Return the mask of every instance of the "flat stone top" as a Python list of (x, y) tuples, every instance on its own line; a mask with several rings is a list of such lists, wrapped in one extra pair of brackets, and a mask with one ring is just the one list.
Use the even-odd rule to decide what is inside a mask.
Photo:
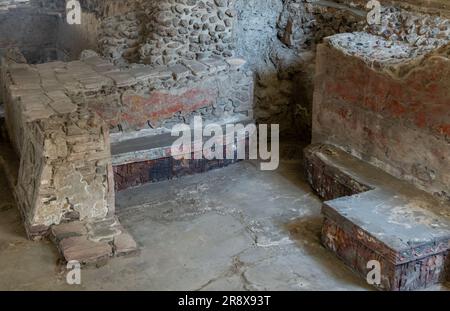
[(333, 46), (341, 50), (347, 54), (360, 57), (368, 63), (376, 62), (380, 65), (389, 65), (401, 63), (410, 60), (429, 54), (450, 43), (450, 20), (436, 14), (432, 15), (404, 9), (397, 6), (386, 5), (381, 7), (381, 17), (379, 23), (368, 25), (364, 28), (364, 32), (338, 34), (330, 37), (326, 40)]
[(444, 210), (440, 213), (432, 209), (433, 200), (416, 200), (382, 189), (378, 189), (349, 197), (345, 197), (326, 202), (326, 205), (350, 221), (355, 225), (386, 245), (394, 251), (399, 252), (416, 247), (446, 240), (450, 242), (450, 209), (446, 214)]
[(114, 65), (107, 60), (99, 56), (92, 56), (81, 60), (64, 63), (59, 61), (35, 65), (23, 64), (8, 62), (7, 65), (11, 80), (8, 86), (13, 99), (18, 100), (21, 105), (21, 111), (28, 122), (50, 118), (51, 116), (65, 114), (76, 111), (78, 105), (71, 98), (80, 93), (91, 94), (101, 91), (104, 87), (129, 88), (140, 83), (149, 83), (159, 80), (165, 81), (170, 80), (176, 81), (189, 76), (210, 75), (229, 70), (238, 70), (246, 63), (242, 60), (233, 58), (228, 59), (210, 58), (199, 61), (192, 61), (185, 64), (179, 64), (175, 67), (162, 66), (156, 67), (137, 65), (132, 68), (122, 68)]
[(330, 45), (342, 51), (346, 54), (359, 57), (368, 63), (375, 62), (388, 65), (391, 64), (398, 64), (410, 60), (412, 57), (414, 48), (408, 44), (398, 41), (389, 41), (382, 37), (363, 32), (356, 32), (354, 33), (345, 33), (334, 35), (325, 39)]

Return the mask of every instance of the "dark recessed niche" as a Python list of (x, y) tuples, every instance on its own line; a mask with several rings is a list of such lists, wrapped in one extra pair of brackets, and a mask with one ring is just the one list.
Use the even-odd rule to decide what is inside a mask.
[(29, 64), (40, 64), (55, 61), (67, 61), (68, 59), (67, 55), (59, 49), (55, 48), (45, 48), (41, 49), (22, 49), (22, 53), (27, 60)]

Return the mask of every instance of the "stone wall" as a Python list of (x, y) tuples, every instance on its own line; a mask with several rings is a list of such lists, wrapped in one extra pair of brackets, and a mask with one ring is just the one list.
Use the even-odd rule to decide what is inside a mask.
[[(189, 123), (193, 116), (199, 114), (209, 121), (238, 117), (247, 119), (253, 117), (253, 75), (246, 69), (235, 71), (234, 67), (240, 67), (246, 63), (232, 57), (235, 48), (233, 37), (233, 26), (236, 13), (233, 7), (233, 1), (224, 0), (200, 1), (128, 1), (126, 6), (114, 1), (107, 2), (99, 0), (94, 3), (83, 1), (82, 25), (62, 28), (73, 28), (71, 34), (78, 38), (83, 37), (79, 43), (79, 47), (87, 47), (93, 42), (98, 43), (97, 50), (105, 57), (120, 67), (131, 69), (120, 72), (122, 80), (126, 80), (129, 85), (119, 90), (110, 90), (107, 95), (108, 103), (103, 96), (93, 97), (88, 103), (110, 123), (112, 131), (126, 131), (147, 128), (155, 128), (181, 122)], [(153, 78), (150, 84), (140, 85), (134, 78), (135, 74), (139, 75), (139, 80), (146, 76)], [(157, 115), (164, 122), (148, 120), (148, 113)], [(61, 46), (68, 46), (68, 40), (60, 39)], [(155, 69), (153, 73), (144, 65), (150, 65)], [(151, 107), (151, 111), (138, 109), (137, 106), (147, 108)], [(77, 50), (69, 48), (71, 55)], [(153, 100), (158, 100), (153, 105), (149, 105)], [(59, 35), (65, 34), (63, 29)]]
[(379, 167), (397, 177), (410, 181), (420, 188), (445, 200), (450, 199), (450, 173), (448, 167), (448, 159), (450, 155), (450, 121), (448, 95), (448, 88), (450, 77), (449, 43), (450, 37), (431, 51), (425, 46), (411, 44), (406, 41), (394, 41), (370, 34), (361, 33), (337, 35), (329, 38), (318, 50), (316, 85), (314, 101), (313, 134), (313, 142), (321, 142), (335, 145), (360, 158)]
[[(41, 28), (38, 32), (56, 36), (57, 50), (64, 51), (63, 56), (75, 60), (84, 49), (95, 49), (123, 66), (134, 62), (150, 64), (175, 63), (182, 59), (192, 59), (213, 54), (222, 56), (237, 55), (247, 60), (250, 67), (256, 74), (255, 95), (255, 115), (258, 121), (266, 123), (280, 123), (285, 134), (300, 133), (306, 141), (310, 139), (315, 47), (324, 37), (338, 33), (361, 30), (365, 20), (362, 10), (366, 2), (361, 0), (356, 1), (340, 0), (329, 1), (293, 0), (177, 1), (107, 0), (81, 0), (83, 16), (81, 25), (69, 26), (62, 17), (56, 20), (60, 23), (49, 32)], [(447, 4), (441, 0), (430, 1), (410, 0), (397, 3), (421, 5), (421, 9), (439, 9), (442, 15)], [(50, 8), (58, 5), (58, 0), (34, 0), (41, 5)], [(349, 6), (336, 5), (337, 1)], [(40, 38), (36, 34), (29, 38)], [(57, 29), (56, 35), (52, 34)]]
[(59, 48), (65, 51), (70, 60), (78, 59), (82, 51), (87, 49), (98, 50), (102, 43), (99, 41), (102, 21), (109, 17), (116, 16), (121, 16), (135, 9), (136, 5), (136, 0), (130, 0), (126, 1), (120, 0), (80, 0), (80, 2), (82, 9), (81, 25), (68, 25), (64, 19), (59, 19), (57, 39)]
[(113, 133), (124, 133), (145, 130), (158, 130), (162, 128), (170, 130), (174, 124), (185, 123), (190, 124), (194, 116), (200, 116), (208, 121), (224, 122), (226, 120), (235, 121), (251, 119), (253, 115), (253, 74), (244, 69), (245, 60), (230, 58), (226, 60), (218, 58), (207, 58), (200, 61), (191, 60), (170, 66), (158, 66), (136, 65), (131, 68), (121, 68), (112, 65), (102, 58), (92, 57), (84, 60), (103, 76), (101, 81), (110, 80), (114, 82), (114, 86), (100, 83), (93, 85), (85, 101), (88, 106), (99, 114), (107, 123)]
[(146, 12), (144, 30), (146, 35), (144, 41), (139, 50), (140, 60), (150, 64), (172, 64), (182, 59), (198, 59), (216, 55), (226, 57), (233, 56), (234, 47), (232, 37), (233, 24), (236, 13), (233, 6), (233, 0), (212, 0), (206, 1), (194, 0), (167, 1), (144, 1), (141, 8)]
[(19, 48), (29, 61), (37, 63), (65, 57), (57, 47), (57, 25), (61, 11), (56, 7), (52, 1), (43, 2), (29, 0), (31, 1), (12, 1), (0, 2), (0, 56), (7, 49), (15, 47)]
[(388, 6), (382, 8), (381, 25), (365, 26), (365, 32), (337, 35), (327, 38), (325, 43), (318, 48), (313, 120), (313, 138), (315, 142), (324, 142), (338, 146), (398, 177), (410, 181), (420, 188), (444, 199), (450, 199), (450, 177), (447, 160), (450, 153), (448, 128), (450, 123), (448, 100), (448, 61), (450, 37), (450, 20), (443, 17)]
[[(314, 66), (316, 45), (326, 37), (334, 34), (347, 32), (360, 31), (366, 27), (365, 8), (367, 1), (363, 0), (356, 1), (344, 0), (329, 1), (289, 0), (285, 1), (265, 0), (238, 0), (235, 5), (238, 15), (235, 33), (236, 37), (237, 54), (247, 59), (251, 67), (255, 71), (257, 76), (255, 92), (255, 115), (260, 122), (272, 122), (279, 123), (286, 134), (298, 133), (307, 141), (310, 139), (311, 131)], [(395, 4), (404, 6), (417, 5), (413, 9), (428, 11), (441, 15), (448, 14), (442, 8), (449, 5), (446, 0), (426, 1), (416, 0), (396, 1)], [(391, 3), (388, 1), (380, 1), (384, 3)]]
[(318, 5), (311, 1), (301, 0), (289, 0), (285, 1), (269, 0), (244, 0), (235, 2), (238, 15), (235, 33), (236, 33), (237, 54), (247, 59), (251, 67), (256, 73), (257, 78), (255, 88), (255, 115), (259, 122), (268, 123), (279, 123), (283, 134), (300, 136), (305, 141), (310, 141), (311, 129), (315, 45), (325, 37), (337, 33), (360, 29), (362, 18), (344, 9)]
[(314, 70), (314, 46), (322, 37), (339, 32), (353, 30), (359, 20), (341, 9), (312, 6), (301, 0), (291, 0), (283, 2), (278, 0), (199, 1), (127, 1), (127, 5), (119, 6), (117, 1), (105, 1), (99, 0), (94, 2), (82, 2), (84, 22), (81, 26), (70, 27), (72, 35), (78, 40), (59, 39), (64, 47), (73, 46), (68, 54), (73, 55), (79, 54), (82, 48), (92, 47), (119, 65), (126, 66), (131, 63), (160, 64), (172, 64), (185, 60), (198, 59), (212, 55), (227, 57), (235, 54), (247, 60), (250, 68), (256, 72), (255, 96), (256, 117), (260, 122), (281, 124), (283, 132), (294, 133), (302, 133), (305, 139), (309, 140), (311, 123), (312, 81)]
[(312, 79), (314, 72), (314, 47), (323, 37), (336, 33), (358, 29), (361, 18), (345, 10), (314, 5), (305, 0), (291, 0), (183, 1), (114, 1), (98, 0), (94, 1), (81, 1), (83, 10), (82, 25), (68, 26), (62, 18), (59, 28), (58, 37), (59, 47), (72, 59), (77, 58), (81, 51), (88, 48), (97, 50), (117, 64), (125, 66), (131, 63), (158, 64), (174, 64), (183, 60), (198, 59), (212, 55), (228, 57), (234, 54), (248, 60), (249, 68), (256, 72), (255, 97), (256, 119), (264, 123), (279, 123), (284, 133), (300, 133), (304, 139), (309, 140), (311, 124), (311, 108), (313, 88)]
[[(93, 15), (97, 20), (96, 31), (98, 35), (98, 48), (102, 54), (121, 64), (132, 63), (141, 63), (157, 65), (165, 65), (174, 64), (181, 60), (191, 60), (214, 55), (226, 57), (232, 56), (234, 48), (232, 37), (233, 25), (236, 13), (233, 7), (233, 2), (228, 0), (196, 1), (127, 1), (129, 5), (111, 8), (116, 2), (111, 3), (98, 1), (96, 6), (85, 2), (83, 6), (85, 20), (90, 23)], [(78, 26), (82, 28), (87, 26)]]

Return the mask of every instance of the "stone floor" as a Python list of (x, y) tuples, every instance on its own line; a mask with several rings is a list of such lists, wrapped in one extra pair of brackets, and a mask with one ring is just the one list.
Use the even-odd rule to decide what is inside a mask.
[[(262, 172), (254, 162), (244, 162), (222, 169), (203, 174), (136, 188), (118, 194), (117, 209), (121, 222), (135, 238), (141, 249), (140, 256), (113, 259), (104, 267), (82, 269), (82, 285), (66, 285), (64, 267), (60, 264), (55, 246), (49, 241), (32, 242), (25, 239), (25, 233), (5, 180), (4, 173), (0, 174), (0, 272), (0, 290), (368, 290), (372, 289), (356, 276), (320, 244), (319, 237), (322, 220), (320, 214), (321, 202), (311, 191), (304, 178), (301, 160), (284, 160), (277, 172)], [(432, 289), (446, 289), (442, 285)]]

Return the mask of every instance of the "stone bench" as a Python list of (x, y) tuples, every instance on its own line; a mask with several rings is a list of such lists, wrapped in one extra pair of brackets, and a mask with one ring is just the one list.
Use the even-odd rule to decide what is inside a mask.
[[(111, 147), (115, 186), (115, 191), (120, 191), (147, 183), (162, 181), (196, 173), (200, 173), (234, 164), (240, 160), (237, 153), (236, 146), (244, 144), (246, 147), (246, 158), (249, 157), (248, 151), (249, 137), (250, 133), (241, 136), (237, 135), (231, 143), (227, 141), (226, 130), (226, 126), (223, 124), (222, 129), (224, 135), (216, 138), (223, 142), (222, 146), (224, 158), (210, 160), (194, 158), (194, 153), (186, 154), (186, 159), (177, 159), (172, 156), (172, 145), (178, 137), (171, 136), (171, 133), (162, 133), (158, 135), (138, 137), (124, 140), (112, 141)], [(192, 152), (195, 147), (203, 143), (195, 141), (193, 133), (191, 133)], [(225, 157), (228, 150), (233, 150), (233, 158), (229, 158)], [(242, 124), (245, 126), (251, 121), (248, 120)]]
[(405, 182), (395, 178), (371, 165), (364, 162), (333, 146), (319, 144), (310, 146), (305, 150), (306, 170), (309, 181), (313, 189), (326, 198), (322, 210), (324, 221), (322, 229), (322, 241), (325, 247), (332, 251), (365, 280), (373, 267), (367, 266), (369, 262), (375, 260), (380, 263), (381, 283), (374, 285), (380, 290), (414, 290), (424, 288), (437, 283), (448, 281), (450, 265), (450, 211), (447, 204)]

